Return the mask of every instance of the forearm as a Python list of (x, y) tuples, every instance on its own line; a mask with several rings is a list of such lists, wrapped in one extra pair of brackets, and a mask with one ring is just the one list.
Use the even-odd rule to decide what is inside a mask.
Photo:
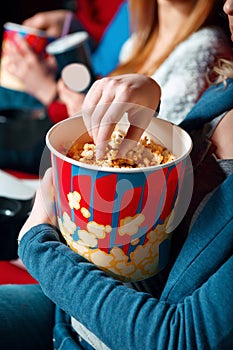
[[(162, 350), (175, 349), (184, 350), (184, 344), (188, 345), (185, 349), (194, 349), (196, 342), (205, 344), (210, 347), (224, 341), (232, 324), (231, 309), (225, 310), (226, 295), (221, 300), (223, 275), (230, 274), (232, 267), (232, 261), (227, 262), (221, 270), (212, 278), (195, 292), (178, 303), (171, 304), (164, 300), (158, 300), (145, 293), (140, 293), (126, 287), (119, 282), (107, 276), (93, 265), (60, 242), (52, 226), (44, 225), (39, 225), (30, 230), (22, 239), (19, 248), (19, 255), (31, 274), (39, 281), (46, 295), (60, 307), (84, 325), (112, 349), (153, 349), (158, 348)], [(224, 291), (230, 297), (232, 296), (228, 285), (228, 290)]]
[(54, 101), (57, 96), (57, 88), (56, 81), (52, 79), (48, 78), (49, 79), (40, 80), (38, 84), (35, 80), (33, 87), (29, 87), (28, 90), (30, 91), (27, 91), (40, 101), (43, 105), (48, 106)]
[[(22, 239), (19, 246), (19, 255), (29, 271), (40, 283), (46, 295), (60, 307), (83, 324), (112, 349), (117, 349), (121, 348), (130, 349), (132, 342), (138, 345), (135, 347), (140, 349), (147, 344), (147, 349), (152, 349), (155, 341), (152, 330), (146, 330), (144, 336), (142, 336), (143, 329), (139, 331), (133, 328), (138, 318), (141, 328), (141, 321), (151, 317), (149, 309), (150, 304), (156, 307), (157, 301), (151, 298), (148, 294), (140, 293), (126, 287), (121, 283), (107, 276), (93, 265), (86, 260), (75, 253), (68, 247), (60, 242), (56, 233), (52, 226), (46, 225), (40, 225), (31, 229)], [(146, 321), (144, 327), (154, 328), (153, 322)], [(160, 303), (160, 307), (162, 314), (166, 307), (166, 303)], [(119, 335), (117, 340), (115, 336), (116, 329)]]

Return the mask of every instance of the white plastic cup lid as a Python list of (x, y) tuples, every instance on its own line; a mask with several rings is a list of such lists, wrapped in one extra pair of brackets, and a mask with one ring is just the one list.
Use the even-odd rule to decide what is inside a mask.
[(54, 55), (62, 53), (74, 48), (85, 42), (88, 38), (88, 33), (84, 31), (80, 31), (75, 33), (69, 34), (54, 41), (48, 45), (47, 46), (46, 50), (48, 54)]
[(19, 33), (28, 34), (32, 34), (41, 37), (45, 37), (45, 38), (49, 37), (46, 31), (23, 25), (11, 22), (6, 22), (3, 27), (4, 27), (5, 30), (14, 31)]
[(63, 68), (61, 75), (64, 82), (69, 88), (70, 89), (76, 92), (80, 92), (85, 90), (90, 84), (91, 80), (91, 76), (89, 71), (85, 65), (78, 63), (68, 64), (65, 68)]

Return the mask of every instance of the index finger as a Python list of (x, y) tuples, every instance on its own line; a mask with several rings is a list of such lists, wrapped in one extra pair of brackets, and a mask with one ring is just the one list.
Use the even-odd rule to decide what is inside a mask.
[[(104, 115), (102, 110), (99, 110), (98, 112), (98, 108), (95, 109), (95, 117), (93, 117), (97, 120), (100, 120), (100, 122), (96, 124), (99, 128), (96, 128), (95, 138), (96, 150), (96, 155), (97, 159), (99, 159), (103, 157), (105, 153), (107, 143), (110, 139), (113, 132), (117, 123), (121, 120), (123, 115), (124, 115), (128, 108), (128, 104), (126, 103), (115, 102), (115, 104), (113, 100), (113, 103), (109, 104), (108, 103), (108, 108), (106, 108)], [(100, 116), (97, 115), (100, 111)]]
[(128, 113), (129, 127), (123, 141), (122, 142), (119, 148), (118, 155), (119, 157), (123, 158), (127, 152), (135, 146), (135, 145), (140, 139), (142, 135), (147, 128), (155, 114), (154, 110), (151, 109), (144, 106), (133, 104), (128, 109)]

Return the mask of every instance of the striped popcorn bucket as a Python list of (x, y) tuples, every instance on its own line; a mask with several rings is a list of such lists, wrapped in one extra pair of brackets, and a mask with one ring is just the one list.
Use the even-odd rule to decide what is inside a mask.
[(184, 214), (184, 208), (181, 213), (175, 210), (178, 206), (184, 176), (187, 170), (187, 162), (192, 146), (192, 141), (188, 134), (178, 126), (158, 118), (154, 118), (148, 128), (150, 135), (157, 140), (176, 155), (176, 159), (166, 164), (141, 168), (117, 168), (99, 167), (77, 161), (67, 157), (64, 150), (78, 138), (83, 143), (90, 141), (86, 131), (82, 116), (80, 115), (65, 120), (57, 124), (50, 129), (46, 137), (46, 142), (51, 154), (55, 192), (56, 210), (60, 231), (70, 248), (115, 278), (125, 282), (143, 280), (156, 274), (164, 268), (168, 262), (172, 230)]

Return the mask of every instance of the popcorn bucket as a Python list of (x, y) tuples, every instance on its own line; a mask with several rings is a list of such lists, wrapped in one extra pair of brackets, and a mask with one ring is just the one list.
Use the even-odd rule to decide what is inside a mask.
[(14, 42), (16, 34), (21, 36), (24, 37), (27, 42), (36, 54), (43, 58), (47, 55), (46, 50), (46, 46), (56, 38), (49, 37), (45, 31), (39, 30), (15, 23), (8, 22), (4, 24), (4, 31), (2, 44), (1, 65), (1, 86), (12, 89), (17, 90), (24, 91), (25, 89), (23, 83), (16, 77), (8, 72), (5, 68), (5, 62), (7, 62), (8, 56), (8, 47)]
[(70, 248), (115, 278), (125, 282), (143, 280), (156, 274), (166, 266), (169, 257), (169, 253), (172, 223), (183, 181), (192, 144), (191, 138), (183, 129), (169, 122), (154, 117), (145, 133), (157, 140), (176, 155), (176, 159), (166, 164), (141, 168), (119, 168), (99, 167), (74, 160), (66, 156), (66, 151), (75, 140), (79, 139), (80, 144), (91, 141), (86, 131), (82, 116), (75, 116), (62, 121), (51, 128), (46, 137), (46, 142), (51, 154), (57, 216), (60, 230)]

